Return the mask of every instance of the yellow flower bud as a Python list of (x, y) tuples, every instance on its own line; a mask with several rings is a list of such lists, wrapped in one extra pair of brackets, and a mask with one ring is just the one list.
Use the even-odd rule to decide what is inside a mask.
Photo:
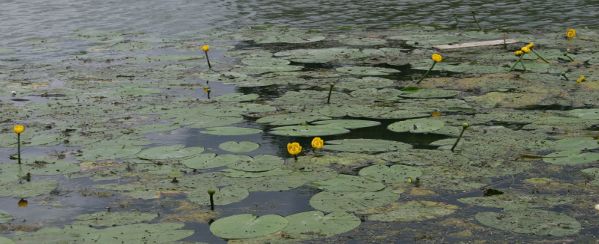
[(463, 123), (462, 125), (463, 129), (467, 129), (470, 125), (467, 123)]
[(288, 143), (287, 146), (288, 153), (293, 156), (295, 156), (301, 153), (302, 149), (301, 145), (297, 142), (291, 142), (293, 143)]
[(435, 53), (433, 54), (432, 54), (431, 58), (433, 61), (439, 63), (437, 62), (442, 62), (443, 58), (441, 54)]
[(530, 53), (531, 51), (530, 47), (526, 46), (525, 46), (521, 48), (521, 51), (525, 53)]
[(28, 201), (22, 198), (22, 199), (19, 200), (18, 203), (19, 208), (26, 208), (28, 205)]
[(14, 126), (13, 129), (14, 133), (19, 134), (20, 134), (25, 131), (25, 126), (21, 124), (18, 124)]
[(211, 87), (203, 87), (203, 91), (206, 93), (209, 93), (211, 91), (210, 88)]
[(311, 142), (311, 144), (312, 148), (317, 149), (322, 149), (324, 146), (324, 141), (319, 137), (315, 137)]
[(203, 45), (202, 44), (201, 49), (202, 51), (207, 52), (209, 51), (209, 45), (205, 45), (207, 44)]
[(572, 28), (568, 28), (570, 29), (567, 29), (566, 33), (566, 37), (567, 39), (571, 39), (575, 38), (577, 34), (576, 35), (576, 30)]
[(521, 50), (518, 50), (513, 53), (517, 56), (521, 56), (525, 53)]
[(581, 83), (586, 81), (586, 77), (584, 75), (580, 75), (576, 81), (577, 83)]

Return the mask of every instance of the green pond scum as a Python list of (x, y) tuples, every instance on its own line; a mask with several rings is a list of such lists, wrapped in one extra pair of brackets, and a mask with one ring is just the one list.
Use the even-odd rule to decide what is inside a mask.
[[(222, 28), (179, 36), (162, 36), (140, 31), (107, 30), (100, 28), (80, 28), (59, 40), (77, 46), (77, 51), (29, 62), (20, 59), (18, 50), (0, 48), (0, 108), (3, 116), (0, 137), (0, 243), (391, 243), (395, 242), (458, 243), (595, 243), (599, 237), (599, 124), (599, 29), (579, 28), (574, 36), (569, 32), (508, 31), (493, 29), (482, 14), (473, 12), (460, 20), (460, 26), (473, 19), (473, 27), (456, 29), (404, 24), (382, 29), (346, 27), (331, 31), (282, 25), (256, 25), (235, 29)], [(60, 48), (57, 39), (27, 39), (29, 47), (43, 53)], [(518, 40), (513, 43), (447, 49), (441, 45), (508, 39)], [(325, 145), (310, 144), (314, 137), (322, 137)], [(22, 128), (12, 127), (19, 122), (28, 126)]]

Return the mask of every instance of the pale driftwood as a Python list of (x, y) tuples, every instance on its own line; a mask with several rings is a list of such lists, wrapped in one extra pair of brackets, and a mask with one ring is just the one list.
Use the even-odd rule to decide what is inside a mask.
[(443, 50), (450, 49), (466, 48), (473, 47), (490, 46), (508, 44), (517, 43), (518, 41), (514, 39), (502, 39), (498, 40), (483, 41), (471, 42), (457, 44), (453, 44), (443, 45), (434, 46), (434, 48)]

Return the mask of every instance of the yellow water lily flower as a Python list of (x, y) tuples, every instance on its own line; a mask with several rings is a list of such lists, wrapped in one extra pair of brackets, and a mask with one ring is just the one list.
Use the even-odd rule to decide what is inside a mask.
[(443, 58), (441, 54), (435, 53), (433, 54), (432, 54), (431, 58), (433, 61), (439, 63), (437, 62), (442, 62), (443, 60)]
[(567, 29), (566, 34), (565, 34), (567, 39), (570, 39), (568, 40), (575, 38), (577, 34), (576, 35), (576, 30), (572, 28), (568, 28), (570, 29)]
[(521, 51), (525, 53), (530, 53), (531, 51), (530, 47), (526, 46), (525, 46), (521, 48)]
[(518, 50), (514, 52), (515, 56), (520, 56), (524, 54), (525, 53), (521, 50)]
[(530, 49), (533, 49), (535, 46), (533, 42), (531, 42), (526, 45), (524, 45)]
[(202, 44), (201, 49), (202, 51), (207, 52), (209, 51), (209, 45), (205, 45), (207, 44), (203, 45)]
[(14, 133), (19, 134), (20, 134), (25, 131), (25, 126), (21, 124), (18, 124), (14, 126), (13, 129)]
[(18, 201), (18, 204), (19, 208), (26, 208), (28, 205), (28, 201), (22, 198)]
[(297, 142), (287, 143), (287, 150), (289, 154), (293, 156), (297, 156), (302, 150), (302, 146)]
[(324, 146), (324, 140), (323, 140), (319, 137), (315, 137), (311, 142), (311, 144), (312, 148), (317, 149), (322, 149)]
[(581, 83), (586, 81), (586, 77), (584, 75), (580, 75), (576, 81), (577, 83)]
[(211, 87), (203, 87), (203, 91), (206, 93), (209, 93), (211, 91), (210, 88)]

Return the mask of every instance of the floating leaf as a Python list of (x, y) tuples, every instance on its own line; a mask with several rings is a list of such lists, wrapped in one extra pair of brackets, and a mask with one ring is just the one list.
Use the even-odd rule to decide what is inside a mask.
[(476, 220), (486, 226), (502, 230), (524, 234), (558, 236), (576, 235), (581, 229), (581, 225), (576, 219), (561, 213), (535, 209), (514, 209), (512, 210), (506, 210), (498, 213), (494, 212), (480, 212), (475, 215)]
[(4, 211), (0, 210), (0, 224), (4, 224), (10, 222), (14, 219), (13, 216), (8, 213)]
[(330, 126), (326, 125), (298, 125), (296, 126), (289, 126), (277, 127), (269, 131), (270, 134), (284, 136), (289, 136), (308, 137), (319, 136), (336, 135), (343, 134), (351, 132), (343, 127)]
[(346, 192), (369, 191), (377, 191), (385, 188), (385, 185), (380, 182), (357, 176), (345, 175), (342, 174), (330, 179), (319, 181), (312, 183), (320, 189), (325, 190), (332, 192)]
[(210, 127), (200, 133), (202, 133), (212, 135), (234, 136), (235, 135), (245, 135), (258, 134), (262, 132), (260, 129), (249, 128), (235, 127)]
[(159, 216), (153, 213), (133, 212), (113, 212), (103, 211), (89, 214), (85, 214), (77, 216), (73, 224), (86, 226), (93, 227), (105, 227), (118, 226), (138, 223), (147, 222)]
[(422, 172), (419, 168), (414, 166), (398, 165), (387, 166), (378, 164), (361, 169), (359, 172), (359, 175), (365, 178), (373, 179), (379, 181), (387, 183), (392, 183), (405, 182), (409, 178), (415, 179), (421, 176)]
[(234, 141), (230, 141), (219, 144), (220, 149), (234, 153), (245, 153), (253, 151), (259, 148), (260, 145), (256, 143), (248, 141), (242, 141), (238, 142)]
[(295, 238), (325, 237), (332, 236), (347, 232), (358, 227), (361, 223), (361, 219), (353, 214), (339, 211), (331, 213), (326, 215), (322, 212), (318, 211), (309, 211), (291, 215), (286, 217), (288, 224), (282, 231)]
[(168, 146), (161, 146), (149, 148), (142, 151), (137, 154), (139, 158), (143, 159), (154, 160), (172, 160), (190, 157), (201, 153), (204, 151), (204, 147), (190, 147), (188, 148), (183, 145), (172, 145)]
[(429, 118), (423, 118), (419, 119), (413, 119), (401, 121), (390, 124), (387, 128), (392, 131), (397, 132), (423, 133), (430, 133), (439, 130), (445, 126), (445, 123), (441, 120)]
[(411, 148), (411, 145), (395, 141), (384, 140), (376, 139), (344, 139), (340, 140), (336, 140), (326, 141), (327, 145), (325, 147), (326, 150), (338, 151), (351, 152), (367, 152), (365, 153), (383, 152), (399, 150), (403, 150)]
[(381, 207), (395, 201), (399, 198), (399, 194), (387, 189), (375, 192), (333, 192), (323, 191), (313, 196), (310, 200), (310, 205), (314, 208), (326, 212), (343, 211), (350, 212), (354, 212), (371, 208)]
[(462, 198), (458, 199), (461, 203), (471, 204), (484, 207), (489, 207), (509, 209), (510, 208), (525, 208), (546, 207), (550, 207), (572, 203), (574, 199), (570, 197), (566, 197), (553, 195), (540, 194), (528, 195), (510, 193), (495, 195), (491, 196)]
[(286, 219), (278, 215), (266, 215), (259, 217), (249, 214), (241, 214), (239, 215), (235, 215), (219, 219), (214, 222), (210, 225), (210, 231), (215, 235), (225, 239), (238, 239), (253, 238), (267, 235), (281, 230), (287, 226), (288, 222)]
[(283, 159), (277, 156), (269, 155), (259, 155), (248, 161), (238, 161), (230, 165), (229, 164), (229, 168), (245, 171), (252, 172), (260, 172), (272, 170), (278, 168), (282, 166), (284, 161)]
[(388, 75), (394, 73), (399, 73), (400, 71), (395, 69), (387, 68), (376, 67), (358, 66), (348, 66), (346, 67), (341, 67), (336, 69), (338, 72), (352, 75), (367, 76), (377, 76)]
[[(245, 189), (241, 187), (229, 186), (231, 187), (225, 187), (221, 189), (207, 189), (210, 190), (215, 190), (215, 194), (213, 196), (215, 206), (216, 205), (225, 205), (241, 201), (242, 200), (249, 196), (249, 192)], [(209, 195), (205, 189), (200, 189), (192, 191), (188, 194), (188, 199), (193, 202), (202, 205), (210, 205), (210, 200)]]
[(452, 214), (459, 208), (457, 206), (440, 202), (426, 201), (409, 201), (409, 202), (393, 204), (391, 207), (381, 207), (376, 210), (377, 213), (368, 216), (368, 220), (375, 221), (383, 221), (387, 222), (394, 221), (402, 221), (406, 222), (411, 221), (422, 221), (441, 217)]
[(226, 154), (218, 155), (211, 153), (205, 153), (207, 154), (202, 154), (182, 161), (182, 164), (190, 168), (197, 169), (206, 169), (220, 167), (225, 166), (241, 161), (251, 161), (252, 159), (248, 156), (242, 155), (238, 155)]
[(370, 127), (377, 126), (381, 123), (377, 121), (361, 120), (339, 119), (335, 119), (337, 120), (324, 120), (313, 122), (313, 124), (320, 125), (326, 125), (348, 129), (354, 129)]
[(58, 184), (55, 180), (37, 180), (29, 182), (23, 181), (22, 183), (16, 182), (9, 182), (0, 184), (0, 197), (12, 197), (27, 198), (45, 194), (49, 193), (57, 188)]

